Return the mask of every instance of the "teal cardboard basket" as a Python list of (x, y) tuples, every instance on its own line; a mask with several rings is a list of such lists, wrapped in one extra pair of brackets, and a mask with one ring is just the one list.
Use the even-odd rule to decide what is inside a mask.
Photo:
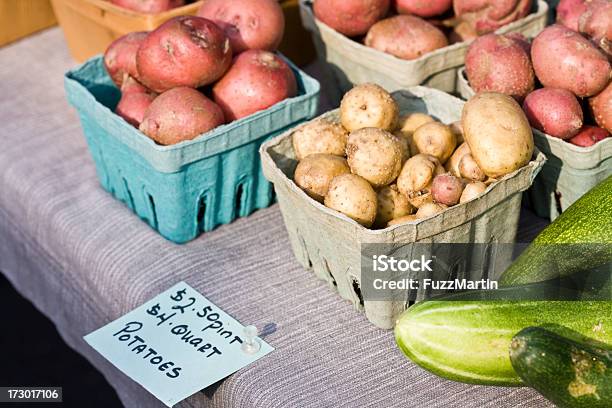
[(247, 216), (257, 209), (268, 207), (274, 200), (273, 187), (263, 176), (258, 149), (263, 142), (315, 116), (318, 106), (319, 83), (288, 61), (298, 80), (298, 95), (250, 116), (216, 128), (189, 141), (169, 146), (158, 145), (149, 138), (113, 112), (121, 93), (107, 74), (101, 56), (97, 56), (65, 74), (65, 87), (69, 103), (75, 107), (80, 117), (85, 137), (94, 160), (101, 186), (124, 203), (164, 237), (176, 243), (184, 243), (219, 225), (229, 223), (238, 217)]

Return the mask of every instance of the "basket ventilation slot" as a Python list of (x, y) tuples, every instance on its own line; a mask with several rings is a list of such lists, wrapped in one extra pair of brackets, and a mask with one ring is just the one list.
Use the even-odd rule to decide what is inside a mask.
[(330, 283), (335, 287), (337, 287), (337, 283), (329, 267), (329, 265), (327, 259), (323, 258), (322, 261), (323, 266), (325, 270), (329, 276), (330, 280)]
[(243, 216), (243, 213), (247, 196), (246, 195), (244, 183), (239, 183), (236, 190), (235, 199), (235, 213), (236, 217), (240, 217)]
[(274, 187), (271, 187), (269, 193), (269, 203), (271, 203), (275, 201), (276, 197), (276, 192)]
[(364, 304), (364, 302), (360, 287), (360, 285), (358, 281), (355, 277), (351, 277), (353, 291), (359, 300), (359, 303), (362, 307)]
[(127, 205), (128, 205), (130, 209), (135, 210), (135, 206), (133, 196), (128, 184), (126, 178), (122, 177), (122, 179), (127, 196)]
[(152, 227), (155, 229), (159, 228), (158, 227), (158, 222), (157, 218), (156, 207), (154, 199), (152, 195), (147, 193), (149, 203), (151, 218), (150, 222)]
[(205, 231), (206, 223), (206, 214), (208, 198), (207, 194), (203, 193), (198, 200), (197, 215), (196, 220), (198, 231)]

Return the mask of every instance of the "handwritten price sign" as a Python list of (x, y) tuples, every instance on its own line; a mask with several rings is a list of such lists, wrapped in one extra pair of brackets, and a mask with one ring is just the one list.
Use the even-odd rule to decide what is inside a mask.
[(261, 346), (257, 352), (248, 353), (243, 350), (244, 339), (243, 334), (244, 328), (241, 324), (185, 283), (181, 282), (153, 299), (118, 319), (84, 337), (87, 342), (114, 365), (170, 407), (200, 390), (222, 379), (271, 352), (273, 348), (259, 339)]

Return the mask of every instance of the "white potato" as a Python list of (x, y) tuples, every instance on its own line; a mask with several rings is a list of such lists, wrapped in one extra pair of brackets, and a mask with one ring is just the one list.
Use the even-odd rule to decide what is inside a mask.
[(478, 165), (488, 177), (496, 178), (512, 172), (526, 165), (531, 159), (534, 149), (534, 142), (531, 127), (522, 109), (515, 99), (507, 95), (491, 92), (485, 92), (474, 95), (464, 106), (462, 114), (462, 124), (465, 140), (469, 144), (472, 155)]
[(399, 174), (402, 164), (402, 158), (403, 154), (400, 142), (395, 136), (388, 132), (377, 128), (364, 128), (351, 132), (349, 135), (346, 152), (349, 166), (352, 172), (364, 178), (376, 187), (387, 185), (394, 181)]
[(469, 154), (464, 155), (459, 164), (459, 168), (460, 176), (463, 178), (474, 181), (484, 181), (487, 177), (482, 170), (478, 165), (471, 154), (467, 153)]
[(390, 221), (387, 223), (387, 227), (393, 226), (395, 225), (399, 225), (416, 221), (417, 219), (416, 215), (407, 215), (405, 216), (399, 217)]
[(484, 183), (479, 181), (475, 181), (467, 184), (464, 189), (460, 198), (459, 202), (462, 203), (472, 200), (484, 193), (488, 186)]
[(431, 192), (432, 183), (435, 176), (439, 174), (443, 174), (445, 170), (436, 158), (432, 156), (424, 154), (419, 154), (412, 157), (405, 162), (399, 175), (397, 181), (398, 190), (403, 194), (408, 197), (409, 201), (413, 206), (418, 208), (424, 204), (432, 201)]
[(409, 202), (407, 197), (399, 192), (396, 185), (390, 185), (380, 189), (377, 194), (377, 202), (378, 200), (377, 213), (375, 222), (375, 226), (382, 227), (386, 226), (389, 221), (409, 214), (413, 211), (413, 207)]
[(330, 154), (338, 156), (344, 156), (345, 152), (348, 133), (340, 124), (335, 123), (322, 119), (317, 119), (298, 128), (292, 135), (293, 146), (297, 159), (301, 160), (309, 155), (320, 153)]
[(332, 180), (327, 194), (324, 200), (324, 204), (330, 208), (340, 212), (353, 219), (364, 226), (369, 227), (373, 224), (376, 216), (377, 204), (377, 194), (367, 180), (355, 174), (344, 174), (336, 177)]
[(363, 128), (374, 127), (389, 131), (393, 131), (397, 125), (399, 110), (397, 104), (389, 93), (378, 85), (366, 83), (361, 85), (356, 86), (346, 93), (341, 101), (340, 110), (340, 120), (343, 126), (350, 132)]
[(415, 215), (418, 219), (428, 218), (441, 212), (445, 210), (447, 206), (437, 203), (429, 202), (431, 203), (426, 203), (418, 209)]
[(453, 175), (457, 177), (461, 176), (459, 167), (461, 160), (463, 156), (470, 153), (469, 145), (465, 142), (458, 146), (449, 159), (445, 164), (445, 168)]
[(416, 129), (413, 135), (413, 142), (419, 153), (429, 154), (437, 158), (443, 164), (448, 160), (453, 153), (457, 145), (456, 137), (450, 127), (438, 122), (431, 122), (423, 125)]
[(332, 179), (338, 175), (350, 173), (350, 169), (346, 160), (342, 157), (329, 154), (313, 154), (307, 156), (298, 163), (294, 175), (294, 182), (311, 197), (321, 203), (328, 191)]
[(410, 156), (413, 156), (419, 153), (418, 149), (414, 143), (413, 138), (413, 134), (416, 129), (424, 124), (436, 121), (433, 117), (424, 113), (416, 112), (403, 115), (399, 117), (398, 129), (393, 133), (397, 136), (401, 136), (406, 139), (410, 149)]

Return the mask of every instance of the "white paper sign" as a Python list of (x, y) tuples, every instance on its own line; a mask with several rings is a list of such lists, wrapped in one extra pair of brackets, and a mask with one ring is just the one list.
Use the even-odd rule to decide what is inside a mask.
[(132, 378), (165, 404), (170, 407), (206, 387), (222, 379), (271, 352), (273, 348), (262, 340), (256, 339), (261, 345), (258, 351), (251, 353), (244, 352), (242, 344), (249, 341), (243, 337), (244, 326), (185, 283), (181, 282), (120, 318), (84, 337), (89, 344), (119, 369)]

